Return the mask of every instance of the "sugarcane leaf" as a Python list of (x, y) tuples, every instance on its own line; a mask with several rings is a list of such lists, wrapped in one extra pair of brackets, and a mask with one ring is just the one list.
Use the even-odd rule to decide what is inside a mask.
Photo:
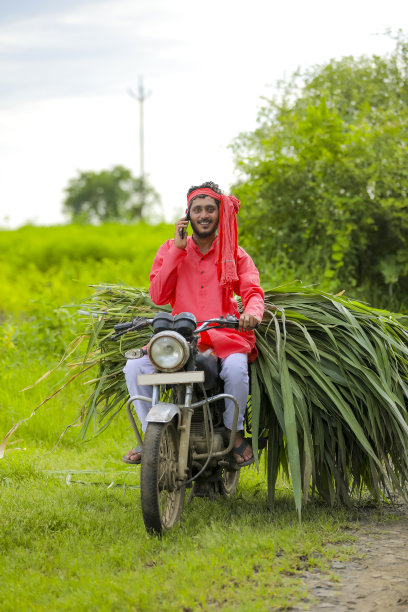
[(251, 371), (251, 410), (252, 408), (251, 417), (252, 441), (252, 447), (257, 469), (259, 470), (259, 456), (258, 449), (259, 427), (261, 404), (261, 396), (259, 383), (256, 366), (253, 364), (250, 365)]
[(281, 385), (284, 410), (285, 436), (287, 441), (289, 461), (291, 472), (295, 503), (299, 518), (301, 520), (302, 494), (302, 488), (300, 462), (297, 428), (296, 419), (291, 383), (285, 352), (282, 351), (280, 364), (281, 376)]

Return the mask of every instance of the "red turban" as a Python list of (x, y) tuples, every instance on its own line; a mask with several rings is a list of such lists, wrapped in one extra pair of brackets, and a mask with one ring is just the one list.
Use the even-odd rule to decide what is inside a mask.
[(219, 224), (218, 228), (219, 244), (219, 257), (217, 269), (219, 282), (223, 287), (232, 289), (234, 283), (238, 281), (237, 264), (238, 236), (237, 223), (236, 216), (240, 207), (239, 200), (233, 196), (220, 194), (208, 188), (199, 188), (189, 194), (187, 202), (189, 206), (192, 199), (199, 195), (207, 195), (220, 202), (219, 211)]

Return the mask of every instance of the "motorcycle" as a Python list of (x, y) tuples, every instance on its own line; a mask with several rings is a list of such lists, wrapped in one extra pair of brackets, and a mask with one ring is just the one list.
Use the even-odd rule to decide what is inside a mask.
[[(153, 326), (153, 333), (147, 348), (126, 350), (126, 359), (137, 359), (147, 354), (155, 369), (155, 374), (138, 374), (138, 385), (153, 385), (152, 398), (138, 395), (129, 398), (126, 405), (128, 417), (142, 451), (140, 484), (142, 513), (145, 526), (148, 532), (158, 534), (173, 527), (179, 520), (183, 509), (187, 487), (191, 488), (190, 499), (197, 496), (215, 499), (218, 495), (231, 496), (238, 485), (240, 470), (233, 457), (232, 451), (237, 425), (239, 407), (235, 397), (223, 392), (222, 383), (218, 375), (218, 358), (209, 350), (201, 353), (197, 347), (200, 334), (210, 328), (238, 328), (239, 321), (233, 316), (214, 318), (198, 323), (192, 313), (182, 313), (175, 316), (161, 311), (152, 319), (138, 317), (132, 321), (115, 325), (115, 339), (132, 330), (139, 330), (149, 325)], [(133, 413), (133, 402), (137, 399), (148, 402), (152, 405), (147, 416), (147, 427), (143, 441)], [(230, 398), (234, 404), (234, 416), (230, 437), (223, 424), (224, 398)]]

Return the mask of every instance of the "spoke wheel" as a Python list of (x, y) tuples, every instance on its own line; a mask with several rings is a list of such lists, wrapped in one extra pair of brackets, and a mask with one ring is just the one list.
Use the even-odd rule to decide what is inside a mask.
[(240, 470), (227, 471), (223, 468), (219, 483), (220, 487), (220, 491), (223, 496), (228, 497), (232, 496), (234, 493), (239, 481)]
[(141, 504), (144, 523), (147, 531), (159, 534), (173, 526), (179, 519), (184, 505), (185, 487), (177, 488), (178, 454), (179, 447), (177, 430), (173, 422), (168, 423), (149, 423), (146, 432), (144, 439), (141, 466)]

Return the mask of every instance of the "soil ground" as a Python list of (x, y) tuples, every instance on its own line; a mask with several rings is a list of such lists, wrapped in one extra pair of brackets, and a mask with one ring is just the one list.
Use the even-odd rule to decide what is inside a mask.
[(332, 562), (333, 574), (339, 578), (339, 582), (334, 582), (327, 576), (322, 575), (319, 571), (305, 573), (303, 577), (309, 592), (309, 598), (299, 606), (292, 609), (297, 611), (304, 610), (316, 611), (331, 610), (338, 612), (356, 611), (361, 612), (372, 612), (387, 610), (387, 612), (408, 612), (408, 506), (402, 504), (385, 513), (385, 520), (375, 521), (364, 519), (353, 533), (355, 538), (356, 556), (347, 562)]

